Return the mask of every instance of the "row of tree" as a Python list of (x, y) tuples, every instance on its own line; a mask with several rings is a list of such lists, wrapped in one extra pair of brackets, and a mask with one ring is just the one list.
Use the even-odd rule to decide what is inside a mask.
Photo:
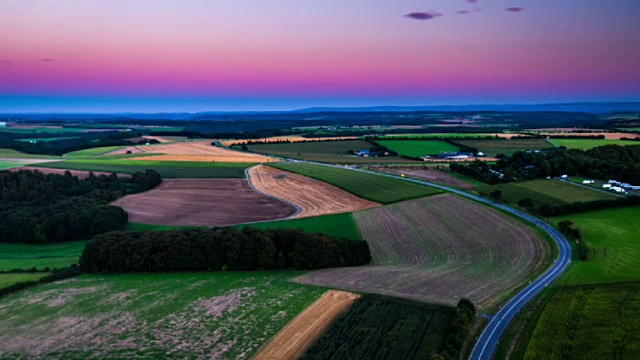
[(574, 241), (578, 249), (578, 256), (580, 261), (586, 261), (588, 254), (589, 250), (582, 238), (582, 234), (580, 229), (573, 227), (574, 223), (569, 220), (564, 220), (558, 223), (558, 229), (568, 238)]
[(203, 271), (245, 271), (286, 269), (305, 270), (334, 267), (365, 265), (372, 260), (367, 242), (335, 238), (318, 233), (313, 234), (295, 229), (283, 229), (263, 230), (248, 228), (241, 230), (229, 227), (211, 229), (191, 229), (167, 231), (125, 232), (112, 232), (96, 236), (93, 240), (88, 243), (80, 259), (82, 269), (89, 272), (121, 273), (134, 272)]
[(112, 201), (125, 195), (145, 191), (157, 186), (163, 181), (157, 172), (150, 170), (133, 174), (131, 178), (118, 178), (115, 174), (97, 176), (90, 172), (87, 179), (81, 180), (67, 172), (63, 175), (53, 174), (46, 174), (36, 171), (21, 170), (17, 172), (0, 172), (0, 241), (7, 242), (40, 243), (60, 242), (87, 239), (104, 232), (122, 229), (128, 219), (127, 213), (120, 208), (108, 205)]

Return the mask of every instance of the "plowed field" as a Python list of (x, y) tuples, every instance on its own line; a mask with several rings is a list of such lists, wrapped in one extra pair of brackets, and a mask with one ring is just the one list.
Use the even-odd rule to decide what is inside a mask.
[(129, 160), (164, 161), (200, 161), (233, 162), (259, 162), (274, 161), (274, 159), (260, 155), (240, 152), (212, 146), (210, 140), (201, 141), (170, 143), (158, 145), (147, 145), (135, 146), (139, 151), (146, 154), (159, 154), (159, 156), (135, 157)]
[(271, 340), (263, 347), (253, 359), (258, 360), (281, 359), (299, 359), (305, 352), (322, 334), (337, 317), (347, 311), (360, 296), (356, 294), (339, 291), (328, 291), (319, 299), (312, 304), (289, 323)]
[(165, 179), (159, 187), (145, 193), (130, 195), (117, 200), (113, 205), (121, 207), (129, 213), (129, 221), (138, 223), (167, 225), (172, 226), (218, 226), (278, 219), (290, 216), (295, 212), (295, 208), (288, 204), (256, 192), (250, 188), (246, 180), (242, 179)]
[(496, 303), (503, 296), (527, 280), (528, 276), (545, 263), (549, 252), (548, 245), (539, 239), (535, 231), (517, 221), (494, 210), (452, 195), (440, 195), (354, 213), (363, 237), (369, 243), (373, 259), (370, 266), (315, 271), (297, 278), (299, 282), (365, 292), (375, 293), (438, 303), (453, 304), (463, 297), (471, 299), (479, 308), (484, 309)]
[(321, 181), (297, 174), (262, 165), (249, 169), (250, 181), (257, 190), (297, 205), (301, 210), (297, 217), (306, 217), (357, 211), (378, 206), (380, 204), (360, 198), (334, 186)]

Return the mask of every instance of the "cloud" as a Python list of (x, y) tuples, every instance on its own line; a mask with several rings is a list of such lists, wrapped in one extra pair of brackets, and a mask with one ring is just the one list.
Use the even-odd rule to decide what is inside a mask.
[(470, 13), (470, 11), (468, 10), (461, 10), (456, 12), (459, 14), (465, 15)]
[(522, 7), (509, 7), (505, 9), (508, 11), (513, 12), (519, 12), (525, 9)]
[(9, 66), (13, 65), (13, 61), (5, 60), (0, 60), (0, 66)]
[(50, 58), (39, 58), (38, 60), (42, 62), (53, 62), (54, 60)]
[(471, 3), (475, 3), (474, 4), (479, 2), (479, 0), (467, 0), (467, 2)]
[(442, 14), (434, 11), (431, 11), (427, 12), (412, 12), (403, 16), (410, 18), (417, 20), (429, 20), (442, 16)]

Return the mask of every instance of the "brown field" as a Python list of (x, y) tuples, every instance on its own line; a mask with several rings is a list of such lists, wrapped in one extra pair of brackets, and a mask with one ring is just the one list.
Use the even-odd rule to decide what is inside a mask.
[(318, 180), (266, 166), (258, 165), (249, 169), (250, 182), (259, 191), (284, 200), (300, 207), (301, 212), (294, 217), (306, 217), (357, 211), (378, 206), (380, 204), (360, 198), (334, 186)]
[[(35, 167), (30, 166), (26, 167), (7, 169), (10, 171), (28, 170), (37, 171), (41, 172), (45, 174), (55, 174), (64, 175), (65, 172), (68, 171), (70, 172), (72, 176), (76, 176), (80, 179), (85, 179), (89, 177), (89, 171), (75, 170), (71, 170), (51, 168)], [(93, 171), (94, 175), (109, 175), (112, 173), (105, 172)], [(132, 176), (128, 174), (115, 174), (120, 178), (129, 178)]]
[(336, 318), (347, 311), (360, 296), (356, 294), (345, 292), (332, 290), (327, 292), (285, 326), (279, 333), (262, 347), (253, 359), (258, 360), (287, 359), (299, 359), (306, 351), (322, 334)]
[(506, 216), (497, 211), (453, 195), (444, 194), (362, 211), (354, 214), (363, 237), (369, 243), (373, 259), (371, 265), (359, 267), (326, 269), (312, 272), (296, 278), (297, 282), (363, 292), (375, 293), (430, 302), (453, 305), (462, 297), (470, 298), (480, 309), (486, 309), (498, 303), (513, 290), (526, 282), (531, 274), (546, 264), (549, 252), (548, 244), (540, 239), (535, 231), (516, 220)]
[(114, 202), (113, 205), (121, 207), (129, 213), (129, 221), (139, 223), (175, 226), (220, 226), (285, 218), (295, 213), (295, 207), (252, 190), (245, 179), (165, 179), (160, 186), (148, 192), (126, 196)]
[(434, 169), (410, 168), (412, 167), (400, 168), (392, 167), (386, 168), (381, 167), (374, 169), (377, 171), (399, 175), (403, 174), (408, 177), (431, 182), (444, 185), (457, 187), (463, 189), (468, 189), (475, 188), (473, 184), (468, 183), (463, 180), (454, 177), (446, 171)]
[[(251, 140), (252, 141), (260, 141), (268, 143), (273, 142), (277, 142), (286, 141), (293, 142), (316, 141), (342, 140), (356, 140), (360, 138), (356, 136), (335, 137), (317, 138), (307, 138), (291, 136), (283, 136), (281, 137), (273, 137)], [(229, 140), (221, 142), (225, 146), (229, 146), (236, 145), (245, 144), (250, 140)]]
[(211, 145), (212, 140), (201, 141), (170, 143), (159, 145), (144, 145), (136, 146), (137, 149), (146, 154), (159, 154), (158, 156), (146, 157), (139, 157), (130, 158), (130, 160), (170, 161), (198, 161), (237, 162), (262, 162), (275, 161), (275, 159), (261, 155), (240, 152), (217, 147)]

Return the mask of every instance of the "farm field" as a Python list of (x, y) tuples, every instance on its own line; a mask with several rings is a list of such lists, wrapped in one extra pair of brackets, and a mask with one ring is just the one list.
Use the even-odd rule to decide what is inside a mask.
[(510, 138), (514, 136), (518, 136), (520, 134), (500, 133), (431, 133), (427, 134), (388, 134), (383, 136), (384, 139), (392, 139), (398, 137), (402, 137), (414, 139), (446, 138), (457, 139), (489, 139), (498, 137), (503, 138)]
[(235, 151), (211, 145), (212, 140), (198, 141), (160, 144), (156, 145), (139, 145), (135, 147), (145, 154), (159, 154), (155, 156), (135, 157), (131, 158), (132, 161), (192, 161), (215, 162), (238, 162), (257, 163), (262, 162), (275, 161), (275, 159), (260, 155), (250, 153)]
[(123, 159), (94, 159), (83, 159), (62, 161), (43, 164), (39, 164), (39, 167), (75, 170), (111, 172), (129, 174), (147, 169), (152, 169), (161, 174), (163, 178), (245, 178), (244, 170), (248, 167), (255, 165), (251, 163), (185, 162), (145, 161), (134, 161)]
[(306, 351), (334, 321), (337, 317), (348, 311), (351, 307), (360, 297), (360, 295), (339, 291), (328, 291), (306, 309), (287, 325), (257, 353), (253, 360), (288, 359), (299, 359)]
[(293, 143), (248, 145), (249, 150), (255, 152), (275, 155), (283, 157), (317, 162), (351, 164), (364, 163), (409, 163), (418, 161), (405, 159), (398, 157), (360, 157), (348, 154), (349, 150), (357, 151), (370, 149), (372, 145), (362, 140), (350, 140), (346, 141), (297, 142)]
[(381, 167), (374, 170), (395, 175), (401, 175), (403, 174), (407, 177), (416, 179), (435, 183), (462, 189), (471, 189), (476, 185), (453, 176), (449, 171), (435, 169), (415, 168), (416, 169), (395, 167), (383, 168)]
[(432, 359), (433, 355), (439, 353), (442, 349), (447, 330), (454, 317), (455, 309), (445, 306), (436, 306), (385, 297), (370, 295), (365, 295), (355, 303), (351, 309), (330, 326), (325, 333), (309, 350), (302, 358), (306, 360), (361, 359)]
[(101, 147), (85, 149), (76, 151), (70, 152), (64, 155), (65, 158), (89, 158), (98, 156), (110, 153), (117, 150), (126, 147), (124, 146), (108, 146), (106, 147)]
[(463, 145), (476, 148), (487, 156), (494, 157), (498, 154), (502, 154), (511, 155), (517, 151), (538, 150), (553, 148), (553, 145), (545, 139), (511, 139), (489, 140), (464, 140), (459, 140), (458, 142)]
[(349, 213), (336, 214), (287, 220), (261, 222), (248, 225), (239, 225), (236, 227), (243, 228), (248, 226), (260, 229), (299, 229), (311, 233), (321, 232), (329, 236), (358, 240), (362, 239), (355, 220), (353, 214)]
[(240, 179), (165, 179), (159, 187), (144, 193), (129, 195), (114, 201), (112, 205), (122, 207), (128, 214), (131, 222), (172, 226), (222, 226), (250, 222), (280, 219), (294, 214), (295, 208), (288, 204), (256, 192), (250, 188), (246, 180)]
[(454, 304), (462, 297), (470, 298), (480, 309), (486, 309), (495, 304), (507, 293), (525, 282), (529, 276), (547, 264), (550, 250), (548, 244), (532, 229), (521, 223), (494, 210), (453, 195), (446, 194), (362, 211), (354, 214), (363, 238), (369, 243), (373, 259), (370, 266), (315, 271), (299, 277), (296, 282), (367, 292), (437, 303)]
[(614, 200), (618, 198), (614, 195), (571, 184), (556, 180), (535, 180), (529, 181), (484, 186), (473, 189), (483, 196), (488, 197), (494, 191), (498, 189), (502, 191), (502, 202), (504, 202), (517, 205), (520, 200), (527, 197), (533, 200), (534, 203), (537, 207), (543, 204), (556, 205), (560, 205), (578, 202), (585, 202), (601, 200)]
[(47, 159), (51, 160), (56, 159), (61, 159), (60, 157), (54, 156), (35, 154), (28, 154), (17, 151), (12, 149), (0, 148), (0, 159)]
[(28, 270), (34, 267), (39, 270), (43, 270), (48, 267), (52, 270), (57, 269), (65, 268), (77, 263), (86, 243), (82, 241), (38, 245), (15, 243), (0, 243), (0, 271), (7, 271), (17, 269)]
[(300, 273), (286, 272), (223, 272), (217, 273), (130, 274), (124, 275), (85, 275), (54, 283), (45, 284), (0, 298), (0, 320), (3, 330), (0, 334), (0, 357), (111, 358), (207, 358), (248, 359), (268, 339), (322, 294), (326, 290), (292, 283), (286, 280)]
[(563, 146), (572, 149), (588, 150), (596, 147), (608, 145), (617, 145), (621, 146), (636, 145), (640, 145), (640, 141), (620, 140), (598, 139), (550, 139), (549, 141), (554, 145), (558, 147)]
[[(291, 136), (277, 136), (259, 139), (253, 140), (251, 141), (263, 141), (267, 143), (272, 142), (303, 142), (318, 141), (341, 140), (358, 140), (361, 138), (356, 136), (333, 137), (311, 138), (307, 138), (300, 136), (293, 135)], [(248, 143), (251, 140), (226, 140), (221, 143), (225, 146), (230, 146), (244, 144)]]
[(37, 281), (41, 278), (45, 276), (49, 275), (49, 273), (5, 273), (0, 275), (0, 289), (16, 284), (16, 283), (32, 281)]
[(312, 178), (266, 166), (259, 165), (249, 169), (248, 173), (251, 184), (259, 191), (284, 200), (299, 207), (301, 211), (294, 217), (298, 218), (356, 211), (378, 206), (378, 203), (362, 199), (327, 183)]
[[(70, 172), (72, 176), (78, 177), (80, 179), (85, 179), (89, 177), (90, 172), (91, 171), (58, 169), (52, 168), (39, 167), (31, 165), (27, 167), (13, 168), (8, 171), (18, 171), (23, 170), (38, 171), (45, 174), (56, 174), (63, 175), (66, 171)], [(113, 174), (108, 172), (99, 172), (93, 171), (93, 174), (97, 176), (100, 175), (108, 175)], [(128, 174), (115, 174), (120, 178), (129, 178), (132, 176)]]
[(377, 140), (376, 142), (397, 153), (400, 155), (414, 157), (423, 157), (427, 155), (436, 155), (445, 152), (457, 152), (461, 149), (444, 141), (436, 140)]
[(555, 224), (566, 219), (572, 221), (575, 227), (580, 228), (583, 238), (590, 251), (586, 262), (576, 262), (561, 279), (562, 284), (588, 284), (633, 281), (640, 281), (640, 243), (637, 226), (640, 222), (640, 207), (626, 207), (621, 208), (601, 210), (555, 217), (550, 219), (551, 223)]
[(47, 142), (63, 140), (68, 140), (77, 139), (80, 137), (48, 137), (44, 138), (35, 138), (17, 139), (17, 141), (28, 142)]
[(312, 164), (294, 163), (276, 163), (268, 165), (283, 170), (296, 173), (323, 181), (342, 189), (361, 198), (380, 203), (385, 204), (421, 197), (428, 196), (440, 193), (441, 191), (421, 185), (387, 177), (368, 173), (358, 172), (351, 170)]
[(552, 295), (543, 310), (524, 351), (524, 359), (537, 359), (543, 357), (547, 359), (635, 359), (640, 358), (640, 324), (637, 320), (640, 316), (640, 282), (603, 285), (561, 286)]

